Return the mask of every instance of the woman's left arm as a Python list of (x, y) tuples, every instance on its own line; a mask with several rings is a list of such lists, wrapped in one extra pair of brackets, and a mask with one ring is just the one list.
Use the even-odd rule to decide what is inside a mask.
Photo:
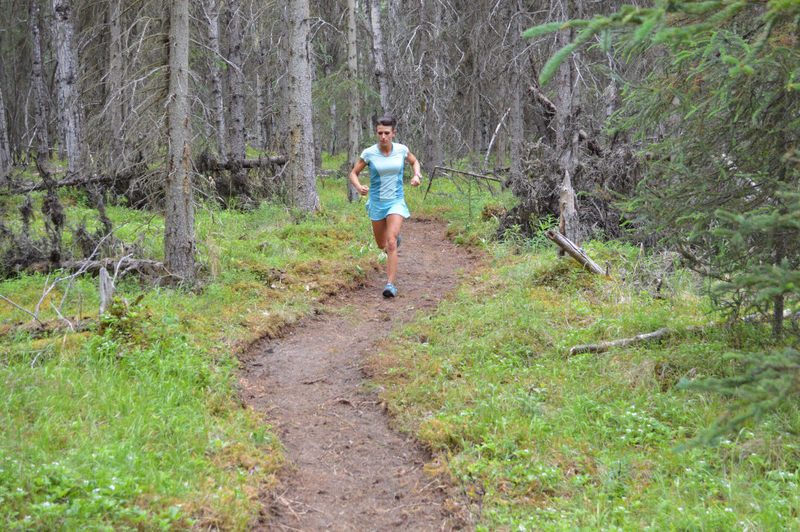
[(410, 186), (416, 186), (420, 185), (422, 176), (421, 169), (421, 165), (418, 159), (409, 151), (406, 160), (412, 164), (414, 175), (410, 182)]

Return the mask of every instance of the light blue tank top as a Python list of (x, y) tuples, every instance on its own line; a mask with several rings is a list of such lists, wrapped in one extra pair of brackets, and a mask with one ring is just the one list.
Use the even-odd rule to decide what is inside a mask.
[(409, 151), (407, 146), (393, 142), (391, 155), (384, 155), (377, 144), (365, 149), (360, 156), (369, 166), (370, 174), (370, 198), (379, 201), (389, 201), (404, 198), (403, 183), (403, 176), (404, 164)]

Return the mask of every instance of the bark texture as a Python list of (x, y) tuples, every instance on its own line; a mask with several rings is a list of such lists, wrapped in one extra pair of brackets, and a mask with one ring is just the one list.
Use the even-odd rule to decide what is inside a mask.
[(53, 0), (52, 5), (54, 20), (54, 34), (57, 63), (56, 76), (57, 98), (60, 115), (59, 124), (68, 166), (68, 173), (81, 173), (83, 169), (82, 144), (82, 134), (79, 109), (77, 63), (74, 46), (74, 37), (72, 4), (71, 0)]
[(2, 88), (0, 88), (0, 178), (2, 178), (11, 164), (11, 153), (7, 128), (7, 124), (5, 110), (5, 105), (2, 92)]
[(229, 0), (228, 5), (228, 42), (229, 46), (228, 51), (229, 66), (227, 70), (230, 95), (230, 129), (228, 159), (232, 166), (231, 173), (231, 190), (226, 193), (231, 196), (242, 196), (247, 198), (251, 195), (247, 171), (235, 163), (245, 159), (246, 152), (244, 96), (244, 79), (242, 55), (242, 23), (241, 6), (239, 0)]
[[(123, 114), (122, 89), (123, 81), (122, 32), (121, 26), (122, 22), (122, 0), (109, 0), (108, 4), (109, 16), (109, 59), (107, 83), (106, 105), (108, 109), (110, 130), (114, 132), (123, 132)], [(112, 134), (110, 140), (109, 167), (115, 173), (125, 166), (122, 134)]]
[(170, 12), (170, 30), (168, 118), (169, 142), (165, 197), (165, 265), (170, 272), (190, 283), (194, 280), (194, 267), (195, 247), (192, 184), (190, 171), (188, 74), (189, 64), (189, 0), (172, 0)]
[(48, 129), (48, 119), (47, 92), (43, 76), (40, 29), (40, 9), (38, 1), (31, 1), (29, 13), (30, 19), (29, 25), (31, 44), (31, 80), (34, 97), (34, 118), (35, 122), (34, 145), (37, 152), (37, 157), (44, 157), (49, 158), (49, 151), (50, 147)]
[[(348, 165), (351, 169), (359, 157), (360, 141), (359, 135), (360, 111), (360, 106), (358, 86), (357, 36), (356, 29), (356, 0), (347, 0), (347, 69), (350, 95), (349, 99), (348, 122)], [(348, 200), (352, 202), (359, 201), (360, 195), (351, 182), (346, 178)]]
[[(553, 120), (555, 135), (555, 148), (559, 156), (560, 170), (563, 177), (559, 190), (559, 208), (560, 212), (559, 229), (568, 239), (579, 245), (583, 239), (584, 232), (580, 224), (577, 208), (577, 198), (574, 190), (573, 181), (579, 161), (579, 137), (576, 125), (580, 97), (578, 73), (575, 64), (576, 60), (572, 59), (563, 62), (556, 75), (556, 112)], [(562, 20), (568, 20), (579, 13), (565, 0), (561, 4)], [(559, 48), (571, 42), (575, 33), (563, 31), (557, 37)]]
[(207, 43), (212, 55), (209, 68), (210, 78), (211, 111), (215, 128), (216, 152), (218, 156), (223, 154), (227, 145), (225, 123), (221, 70), (222, 59), (219, 41), (219, 9), (216, 0), (203, 0), (202, 6), (206, 24), (206, 33)]
[(389, 97), (389, 84), (383, 41), (383, 33), (381, 17), (381, 4), (380, 0), (370, 0), (370, 19), (371, 23), (374, 63), (374, 74), (379, 89), (381, 109), (385, 113), (393, 113)]
[(444, 160), (442, 141), (442, 121), (440, 116), (439, 101), (444, 81), (441, 70), (439, 40), (442, 21), (442, 7), (439, 0), (424, 0), (423, 5), (424, 18), (428, 23), (420, 35), (423, 42), (420, 61), (422, 65), (424, 91), (421, 104), (425, 111), (423, 122), (424, 124), (422, 152), (424, 156), (423, 164), (427, 172), (431, 172), (433, 168), (442, 164)]
[(312, 95), (309, 41), (309, 23), (310, 13), (308, 0), (291, 0), (288, 4), (290, 29), (288, 81), (289, 85), (289, 134), (290, 138), (289, 159), (289, 192), (294, 206), (303, 211), (313, 212), (319, 209), (320, 205), (316, 184), (314, 161), (313, 126), (312, 121)]
[(551, 240), (563, 249), (563, 250), (586, 268), (593, 272), (601, 275), (606, 273), (603, 269), (584, 252), (583, 249), (576, 245), (576, 244), (560, 233), (552, 230), (549, 230), (545, 232), (546, 237)]

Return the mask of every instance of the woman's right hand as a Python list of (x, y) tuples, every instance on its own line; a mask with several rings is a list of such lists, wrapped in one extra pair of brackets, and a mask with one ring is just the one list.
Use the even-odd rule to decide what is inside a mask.
[(369, 190), (369, 186), (365, 185), (361, 185), (357, 187), (358, 192), (363, 196), (365, 196), (368, 194)]

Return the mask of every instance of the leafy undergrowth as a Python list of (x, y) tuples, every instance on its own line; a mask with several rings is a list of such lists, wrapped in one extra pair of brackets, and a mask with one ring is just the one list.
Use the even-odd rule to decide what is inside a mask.
[[(0, 283), (0, 293), (28, 311), (37, 311), (44, 328), (35, 325), (29, 314), (0, 301), (0, 528), (13, 530), (86, 529), (244, 529), (258, 511), (258, 490), (271, 483), (282, 460), (281, 446), (270, 426), (251, 411), (243, 408), (237, 396), (238, 357), (258, 338), (278, 336), (283, 328), (322, 305), (329, 295), (361, 283), (381, 260), (361, 203), (348, 204), (342, 178), (318, 181), (323, 211), (308, 217), (281, 205), (265, 203), (251, 212), (221, 211), (208, 204), (196, 210), (196, 228), (201, 284), (192, 291), (153, 286), (126, 278), (117, 283), (117, 300), (104, 318), (97, 317), (98, 298), (97, 279), (87, 275), (60, 284), (42, 299), (43, 290), (57, 275), (22, 275)], [(163, 217), (110, 205), (107, 210), (116, 227), (115, 236), (128, 246), (119, 256), (134, 248), (157, 261), (163, 257)], [(451, 201), (456, 192), (443, 181), (426, 202), (420, 189), (408, 191), (408, 202), (416, 216), (448, 215), (463, 226), (489, 233), (493, 224), (473, 221), (466, 204)], [(90, 232), (97, 227), (81, 193), (63, 190), (68, 225), (85, 218)], [(74, 323), (88, 324), (89, 328), (72, 333), (54, 309)], [(474, 196), (472, 208), (496, 199)], [(44, 232), (41, 218), (32, 222), (33, 231)]]
[[(797, 528), (800, 503), (798, 459), (800, 455), (800, 412), (786, 408), (712, 447), (683, 447), (729, 408), (731, 398), (676, 387), (679, 379), (729, 375), (738, 369), (729, 355), (754, 349), (764, 333), (756, 329), (734, 332), (712, 327), (687, 331), (688, 327), (709, 322), (707, 307), (686, 276), (672, 275), (656, 297), (636, 280), (637, 250), (610, 244), (593, 246), (590, 254), (608, 259), (617, 270), (625, 267), (627, 281), (610, 281), (588, 273), (546, 248), (523, 252), (514, 244), (494, 246), (494, 264), (442, 305), (434, 315), (407, 328), (385, 344), (369, 365), (398, 426), (412, 433), (441, 454), (481, 530), (781, 530)], [(569, 356), (569, 347), (653, 331), (665, 326), (676, 332), (660, 343)]]

